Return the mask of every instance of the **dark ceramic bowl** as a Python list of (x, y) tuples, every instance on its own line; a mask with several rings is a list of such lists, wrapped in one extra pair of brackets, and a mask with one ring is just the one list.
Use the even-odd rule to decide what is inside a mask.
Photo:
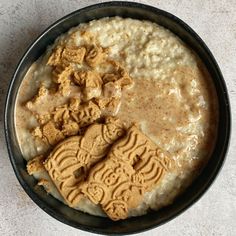
[[(50, 215), (62, 222), (72, 226), (76, 228), (96, 233), (107, 234), (128, 234), (142, 231), (156, 227), (174, 218), (195, 203), (206, 191), (212, 183), (221, 168), (225, 158), (229, 142), (230, 130), (230, 109), (226, 86), (220, 70), (213, 56), (203, 41), (191, 28), (178, 18), (166, 12), (153, 7), (137, 3), (123, 2), (108, 2), (87, 7), (76, 11), (64, 17), (55, 23), (39, 36), (35, 42), (31, 45), (22, 58), (19, 63), (10, 84), (5, 107), (5, 132), (7, 145), (10, 158), (12, 164), (16, 175), (20, 183), (26, 192), (38, 206)], [(71, 28), (83, 22), (87, 22), (94, 19), (97, 19), (108, 16), (118, 16), (149, 20), (157, 23), (167, 28), (176, 34), (194, 50), (200, 57), (208, 69), (212, 77), (217, 93), (219, 105), (219, 118), (218, 135), (214, 151), (207, 165), (204, 169), (201, 174), (185, 192), (171, 205), (162, 209), (157, 212), (152, 211), (146, 215), (115, 222), (107, 218), (98, 217), (92, 216), (70, 208), (46, 193), (42, 188), (35, 188), (36, 180), (26, 172), (26, 163), (23, 157), (18, 144), (14, 124), (14, 107), (19, 87), (27, 71), (33, 62), (39, 58), (45, 51), (48, 45), (52, 44), (57, 37)]]

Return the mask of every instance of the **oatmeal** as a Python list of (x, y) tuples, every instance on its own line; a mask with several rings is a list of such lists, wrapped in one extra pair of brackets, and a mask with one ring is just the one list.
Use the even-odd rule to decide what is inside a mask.
[(209, 158), (213, 148), (216, 135), (218, 116), (216, 94), (209, 73), (199, 58), (176, 36), (165, 28), (151, 22), (117, 17), (112, 17), (81, 24), (60, 37), (56, 41), (31, 67), (25, 77), (19, 90), (16, 108), (16, 131), (23, 156), (28, 161), (27, 168), (28, 173), (38, 179), (38, 184), (44, 187), (47, 192), (72, 207), (91, 214), (109, 217), (114, 220), (145, 214), (150, 208), (157, 210), (173, 202), (176, 196), (183, 192), (199, 173)]

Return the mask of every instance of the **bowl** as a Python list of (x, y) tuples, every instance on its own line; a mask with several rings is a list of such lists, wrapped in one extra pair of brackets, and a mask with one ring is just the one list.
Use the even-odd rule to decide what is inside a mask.
[[(20, 183), (26, 192), (36, 204), (51, 216), (64, 223), (79, 229), (96, 233), (105, 234), (127, 234), (139, 232), (153, 228), (169, 221), (177, 216), (192, 205), (203, 195), (213, 182), (220, 170), (225, 159), (230, 137), (230, 109), (229, 100), (225, 83), (219, 67), (212, 54), (203, 41), (190, 27), (177, 17), (165, 11), (149, 6), (137, 3), (125, 2), (108, 2), (94, 5), (78, 10), (64, 17), (56, 22), (43, 32), (32, 44), (27, 50), (20, 61), (11, 80), (6, 100), (5, 109), (5, 133), (7, 146), (11, 162), (15, 173)], [(14, 108), (18, 91), (23, 78), (32, 63), (38, 59), (45, 51), (48, 45), (52, 44), (57, 37), (80, 23), (109, 16), (114, 16), (129, 17), (137, 19), (143, 19), (155, 22), (167, 28), (178, 36), (196, 52), (205, 64), (212, 77), (217, 94), (219, 106), (219, 122), (215, 148), (209, 161), (199, 176), (184, 193), (175, 200), (174, 203), (158, 211), (152, 211), (146, 215), (115, 222), (107, 218), (93, 216), (70, 208), (46, 193), (42, 188), (36, 188), (36, 180), (31, 176), (29, 176), (26, 170), (26, 162), (23, 158), (17, 139), (16, 134), (14, 120), (15, 113)]]

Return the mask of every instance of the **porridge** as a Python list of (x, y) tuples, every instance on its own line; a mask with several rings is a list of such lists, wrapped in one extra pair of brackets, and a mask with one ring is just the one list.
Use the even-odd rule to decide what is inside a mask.
[(52, 46), (30, 68), (23, 81), (18, 94), (15, 119), (17, 135), (22, 153), (27, 162), (27, 172), (34, 176), (47, 192), (71, 207), (97, 216), (109, 216), (113, 221), (144, 214), (150, 209), (157, 210), (172, 203), (177, 196), (187, 188), (207, 162), (213, 149), (216, 135), (218, 114), (216, 94), (209, 74), (200, 59), (176, 36), (165, 28), (151, 22), (117, 17), (112, 17), (81, 24), (58, 38)]

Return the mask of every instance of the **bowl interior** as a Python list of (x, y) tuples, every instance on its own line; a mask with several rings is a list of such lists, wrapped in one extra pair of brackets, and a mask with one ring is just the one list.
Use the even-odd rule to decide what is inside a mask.
[[(183, 22), (174, 16), (161, 10), (141, 4), (125, 2), (113, 2), (94, 5), (74, 12), (60, 20), (46, 30), (30, 47), (20, 62), (17, 68), (10, 85), (6, 103), (5, 118), (5, 131), (9, 154), (16, 175), (24, 189), (35, 202), (38, 205), (49, 214), (61, 221), (74, 227), (93, 232), (107, 234), (124, 234), (138, 232), (160, 225), (175, 217), (195, 202), (206, 190), (215, 178), (224, 160), (228, 146), (230, 129), (230, 116), (228, 95), (222, 75), (214, 58), (199, 36)], [(17, 140), (14, 125), (14, 106), (18, 90), (22, 80), (30, 65), (42, 55), (46, 49), (48, 45), (52, 44), (57, 37), (80, 23), (109, 16), (114, 16), (129, 17), (137, 19), (143, 19), (155, 22), (167, 28), (177, 35), (193, 49), (198, 54), (205, 64), (212, 77), (217, 93), (219, 105), (219, 120), (218, 135), (215, 148), (209, 162), (200, 175), (186, 191), (171, 205), (162, 209), (157, 212), (152, 211), (146, 215), (116, 222), (111, 221), (107, 218), (97, 217), (86, 214), (68, 207), (51, 196), (46, 194), (42, 187), (36, 187), (36, 180), (27, 174), (26, 169), (26, 163), (22, 156)]]

